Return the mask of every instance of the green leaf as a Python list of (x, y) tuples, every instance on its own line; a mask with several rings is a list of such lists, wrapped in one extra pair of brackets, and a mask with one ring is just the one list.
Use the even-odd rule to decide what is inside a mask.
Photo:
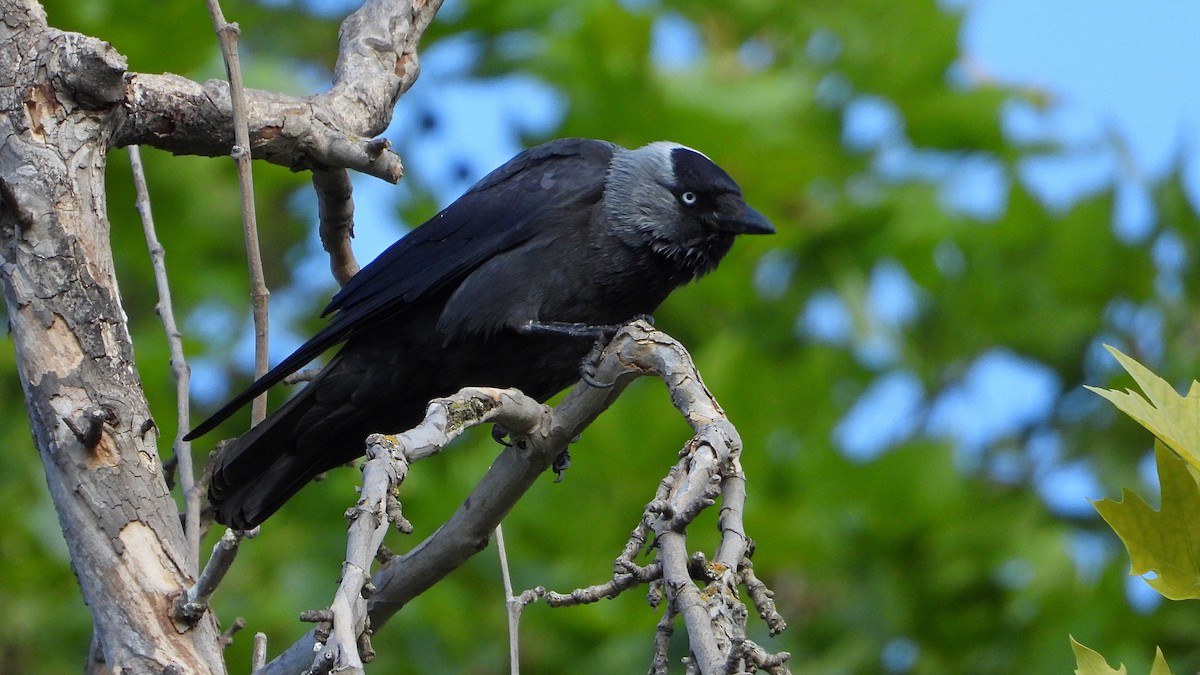
[(1153, 571), (1156, 577), (1145, 581), (1167, 598), (1174, 600), (1200, 598), (1200, 489), (1186, 465), (1161, 443), (1156, 443), (1156, 456), (1161, 492), (1161, 508), (1156, 512), (1140, 497), (1128, 489), (1124, 490), (1122, 501), (1102, 500), (1094, 501), (1093, 506), (1124, 542), (1131, 558), (1131, 575), (1144, 575)]
[(1127, 671), (1122, 663), (1117, 670), (1109, 666), (1103, 656), (1097, 652), (1079, 643), (1071, 636), (1071, 645), (1076, 657), (1077, 666), (1075, 671), (1075, 675), (1125, 675)]
[(1124, 392), (1087, 386), (1088, 389), (1102, 396), (1153, 433), (1162, 441), (1196, 469), (1200, 471), (1200, 382), (1194, 381), (1186, 397), (1181, 397), (1171, 385), (1135, 360), (1110, 346), (1105, 345), (1126, 371), (1132, 376), (1145, 393), (1145, 397), (1129, 389)]
[(1160, 647), (1156, 647), (1156, 655), (1151, 670), (1151, 675), (1172, 675), (1171, 671), (1163, 655)]
[[(1077, 662), (1076, 675), (1124, 675), (1127, 671), (1122, 663), (1118, 669), (1112, 669), (1107, 663), (1103, 656), (1097, 652), (1077, 642), (1072, 636), (1070, 640)], [(1156, 655), (1149, 675), (1171, 675), (1171, 672), (1163, 656), (1161, 648), (1156, 648)]]

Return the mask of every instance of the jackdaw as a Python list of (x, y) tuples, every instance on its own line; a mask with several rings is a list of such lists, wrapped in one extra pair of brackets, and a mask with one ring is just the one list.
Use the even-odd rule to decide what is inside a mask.
[(405, 236), (360, 271), (334, 297), (321, 315), (337, 312), (325, 328), (186, 436), (190, 440), (208, 432), (245, 404), (334, 345), (346, 343), (312, 381), (271, 416), (230, 443), (215, 464), (208, 492), (218, 521), (238, 530), (263, 522), (316, 475), (362, 456), (369, 433), (397, 433), (420, 422), (429, 401), (467, 386), (513, 387), (542, 402), (578, 379), (581, 361), (591, 350), (598, 327), (618, 325), (655, 310), (672, 290), (712, 270), (729, 250), (736, 235), (774, 233), (770, 221), (745, 203), (736, 181), (703, 154), (673, 142), (656, 142), (632, 151), (598, 139), (560, 139), (524, 151), (479, 181), (451, 205)]

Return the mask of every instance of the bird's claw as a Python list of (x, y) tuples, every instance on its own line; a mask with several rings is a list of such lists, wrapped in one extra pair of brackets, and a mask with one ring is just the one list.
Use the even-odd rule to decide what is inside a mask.
[(594, 368), (590, 368), (586, 363), (580, 374), (582, 382), (594, 388), (601, 389), (608, 389), (613, 387), (616, 382), (601, 382), (594, 378)]
[(604, 350), (607, 345), (607, 340), (598, 336), (590, 352), (584, 358), (580, 366), (580, 377), (582, 381), (593, 388), (602, 389), (607, 389), (612, 387), (616, 382), (602, 382), (596, 379), (596, 370)]
[(520, 327), (520, 332), (535, 335), (548, 335), (577, 338), (587, 337), (598, 338), (603, 336), (614, 327), (611, 326), (595, 325), (584, 323), (558, 322), (546, 322), (531, 320)]
[(647, 314), (639, 314), (620, 324), (596, 325), (586, 323), (531, 320), (520, 326), (519, 331), (526, 334), (554, 335), (564, 337), (590, 337), (600, 340), (611, 340), (620, 329), (631, 323), (638, 321), (644, 321), (654, 326), (654, 316)]
[(561, 482), (564, 478), (565, 471), (568, 469), (571, 463), (571, 459), (569, 450), (563, 450), (555, 459), (552, 464), (551, 469), (556, 473), (555, 483)]
[(495, 424), (492, 426), (491, 433), (492, 439), (497, 443), (505, 447), (511, 447), (511, 443), (507, 440), (511, 433), (506, 428), (499, 424)]

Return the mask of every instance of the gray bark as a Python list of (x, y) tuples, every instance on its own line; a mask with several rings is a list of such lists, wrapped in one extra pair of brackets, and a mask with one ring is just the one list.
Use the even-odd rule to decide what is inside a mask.
[(39, 4), (20, 0), (0, 0), (0, 61), (6, 72), (0, 92), (0, 196), (0, 266), (20, 377), (36, 443), (83, 596), (91, 610), (104, 659), (113, 672), (224, 672), (215, 619), (210, 615), (183, 632), (169, 620), (170, 598), (191, 583), (178, 511), (166, 487), (156, 449), (157, 433), (142, 392), (111, 259), (104, 187), (105, 155), (117, 103), (123, 94), (124, 60), (102, 41), (49, 28)]

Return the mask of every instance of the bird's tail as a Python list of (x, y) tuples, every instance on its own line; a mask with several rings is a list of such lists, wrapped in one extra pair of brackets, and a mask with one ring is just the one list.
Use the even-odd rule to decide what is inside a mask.
[(242, 435), (226, 444), (220, 455), (216, 458), (208, 490), (210, 502), (218, 522), (235, 529), (250, 529), (264, 521), (317, 475), (330, 468), (331, 456), (338, 454), (319, 439), (304, 433), (301, 421), (311, 405), (310, 385), (265, 420)]

